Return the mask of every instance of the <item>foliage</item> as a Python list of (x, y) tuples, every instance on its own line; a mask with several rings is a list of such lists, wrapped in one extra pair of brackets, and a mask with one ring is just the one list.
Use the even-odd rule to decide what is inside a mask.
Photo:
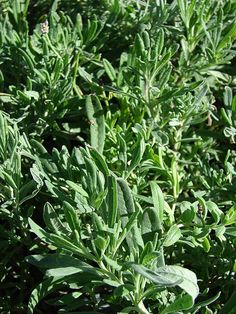
[(1, 292), (0, 313), (139, 313), (234, 313), (236, 308), (234, 297), (236, 263), (235, 246), (236, 226), (235, 167), (236, 163), (235, 144), (236, 138), (235, 51), (236, 27), (235, 21), (236, 3), (232, 0), (218, 1), (214, 0), (136, 1), (109, 0), (97, 1), (2, 1), (0, 22), (0, 202)]

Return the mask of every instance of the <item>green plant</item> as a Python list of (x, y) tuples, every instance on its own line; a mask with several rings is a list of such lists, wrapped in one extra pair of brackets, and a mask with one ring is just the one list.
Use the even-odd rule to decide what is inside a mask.
[(235, 0), (123, 1), (119, 0), (89, 1), (11, 1), (0, 1), (1, 14), (0, 19), (0, 207), (1, 232), (0, 245), (2, 249), (0, 279), (1, 298), (0, 307), (2, 313), (41, 313), (54, 312), (63, 313), (232, 313), (236, 310), (233, 291), (236, 265), (235, 246), (236, 215), (235, 204), (235, 49)]
[[(56, 210), (47, 202), (44, 208), (44, 220), (48, 231), (46, 231), (30, 220), (31, 230), (43, 241), (57, 248), (60, 255), (39, 255), (28, 257), (29, 261), (40, 267), (46, 268), (49, 278), (33, 291), (30, 301), (31, 313), (36, 304), (44, 295), (40, 288), (47, 285), (46, 293), (65, 282), (78, 285), (78, 301), (73, 303), (74, 309), (87, 309), (101, 310), (106, 306), (111, 306), (112, 312), (112, 303), (121, 304), (122, 298), (127, 305), (125, 311), (129, 312), (133, 310), (142, 313), (148, 313), (157, 306), (148, 305), (149, 310), (144, 306), (145, 300), (160, 300), (160, 305), (163, 301), (163, 296), (169, 299), (170, 307), (174, 310), (189, 308), (198, 294), (198, 288), (195, 275), (190, 271), (179, 266), (166, 266), (164, 260), (163, 249), (172, 245), (181, 237), (181, 231), (174, 223), (167, 233), (163, 233), (163, 221), (165, 206), (163, 195), (159, 187), (153, 181), (151, 185), (153, 196), (153, 207), (142, 208), (133, 198), (130, 190), (125, 180), (117, 177), (109, 171), (103, 158), (98, 152), (92, 149), (91, 156), (88, 150), (75, 150), (72, 155), (72, 161), (68, 155), (63, 165), (72, 165), (73, 155), (79, 158), (80, 163), (74, 168), (74, 172), (81, 179), (81, 183), (60, 178), (62, 171), (55, 171), (54, 176), (60, 175), (54, 182), (45, 182), (51, 193), (58, 195), (60, 200), (65, 200)], [(175, 296), (174, 290), (168, 295), (166, 287), (180, 286), (188, 295)], [(109, 300), (97, 294), (100, 289), (109, 291)], [(86, 304), (86, 296), (89, 292), (90, 296)], [(60, 155), (66, 156), (63, 150)], [(91, 192), (91, 184), (95, 185)]]
[[(1, 206), (0, 211), (1, 229), (1, 238), (0, 245), (2, 254), (1, 257), (1, 265), (0, 278), (2, 286), (1, 289), (3, 298), (0, 306), (1, 310), (9, 310), (8, 305), (8, 301), (15, 297), (16, 304), (14, 310), (19, 311), (26, 308), (24, 305), (26, 297), (23, 292), (26, 288), (26, 281), (29, 277), (29, 270), (24, 260), (24, 253), (25, 249), (30, 247), (31, 243), (29, 236), (29, 232), (27, 228), (28, 224), (28, 217), (31, 216), (34, 207), (32, 204), (29, 206), (24, 204), (29, 204), (29, 200), (33, 199), (38, 194), (43, 183), (41, 179), (35, 175), (32, 157), (30, 153), (30, 145), (25, 134), (20, 135), (16, 122), (14, 122), (4, 113), (0, 111), (0, 130), (1, 134), (0, 147), (0, 158), (1, 162), (0, 171), (0, 196)], [(13, 282), (18, 282), (17, 286)], [(4, 291), (2, 291), (2, 287), (5, 287)]]

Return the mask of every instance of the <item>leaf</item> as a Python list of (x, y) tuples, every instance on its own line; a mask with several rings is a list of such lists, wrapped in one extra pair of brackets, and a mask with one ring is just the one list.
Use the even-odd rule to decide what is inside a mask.
[(72, 253), (80, 255), (96, 262), (96, 258), (90, 253), (88, 249), (84, 247), (82, 243), (78, 243), (74, 244), (70, 239), (66, 237), (61, 235), (59, 236), (55, 234), (51, 234), (47, 232), (36, 224), (31, 218), (28, 219), (32, 232), (33, 232), (43, 241), (47, 243), (52, 244), (58, 248), (60, 249), (64, 249), (69, 251)]
[(88, 194), (82, 187), (82, 186), (76, 183), (69, 180), (66, 180), (66, 182), (69, 186), (70, 187), (75, 191), (83, 196), (83, 197), (88, 198)]
[(208, 90), (208, 86), (207, 85), (203, 85), (201, 89), (196, 93), (194, 101), (191, 109), (190, 110), (189, 112), (188, 110), (188, 114), (190, 114), (190, 111), (197, 109), (195, 108), (197, 105), (198, 107), (201, 102), (203, 98), (206, 94)]
[(103, 151), (104, 144), (105, 138), (105, 123), (103, 111), (100, 101), (97, 96), (93, 96), (89, 95), (86, 98), (86, 110), (90, 125), (90, 138), (91, 146), (95, 148), (100, 153), (104, 152)]
[(106, 240), (105, 238), (100, 236), (99, 234), (94, 241), (94, 243), (96, 247), (97, 248), (102, 252), (104, 252), (106, 249), (109, 243), (109, 237), (106, 236)]
[(6, 182), (15, 192), (16, 190), (17, 192), (18, 188), (14, 180), (11, 175), (10, 175), (5, 171), (2, 170), (1, 173), (2, 171), (2, 175), (3, 175)]
[(225, 234), (235, 237), (236, 237), (236, 227), (226, 227), (225, 232)]
[(120, 235), (116, 243), (115, 249), (113, 251), (113, 256), (115, 256), (115, 254), (120, 246), (124, 240), (125, 238), (129, 247), (130, 251), (132, 251), (137, 245), (138, 243), (142, 248), (144, 244), (143, 243), (141, 235), (135, 238), (135, 231), (137, 231), (137, 218), (139, 214), (139, 212), (137, 211), (132, 214)]
[(32, 292), (29, 299), (28, 308), (28, 314), (34, 314), (35, 312), (34, 310), (37, 304), (46, 296), (56, 290), (64, 284), (64, 279), (61, 279), (49, 278), (38, 285)]
[(141, 226), (142, 230), (142, 234), (148, 233), (150, 232), (154, 232), (159, 230), (159, 217), (157, 212), (155, 208), (151, 207), (150, 209), (149, 207), (145, 209), (142, 215)]
[(65, 215), (65, 218), (71, 230), (73, 231), (75, 230), (80, 231), (80, 222), (76, 212), (71, 204), (65, 201), (63, 203), (63, 207)]
[(47, 279), (41, 283), (34, 289), (29, 298), (28, 311), (29, 314), (34, 314), (35, 312), (34, 310), (36, 306), (44, 297), (53, 292), (66, 285), (68, 287), (69, 284), (74, 283), (82, 285), (80, 286), (85, 286), (93, 280), (99, 280), (99, 276), (97, 274), (85, 272), (79, 272), (79, 273), (67, 276), (55, 277), (56, 278), (51, 277)]
[(153, 138), (156, 140), (158, 145), (161, 146), (165, 146), (169, 144), (169, 138), (166, 133), (163, 132), (159, 130), (155, 130), (155, 129), (151, 131)]
[(87, 174), (88, 188), (90, 193), (92, 194), (97, 188), (97, 170), (96, 165), (92, 159), (86, 156), (84, 156), (85, 166), (86, 166)]
[(181, 221), (183, 221), (183, 222), (188, 224), (192, 222), (194, 219), (195, 215), (195, 211), (193, 207), (191, 207), (191, 203), (190, 202), (188, 208), (184, 208), (184, 210), (180, 217)]
[(130, 166), (129, 166), (127, 171), (128, 173), (126, 177), (127, 178), (130, 174), (140, 163), (142, 159), (143, 155), (144, 154), (146, 145), (143, 137), (140, 135), (139, 139), (136, 145), (136, 147), (132, 155), (132, 157), (131, 161)]
[(173, 157), (171, 164), (172, 178), (173, 191), (173, 195), (175, 199), (178, 197), (179, 193), (179, 176), (178, 165), (176, 159), (176, 157)]
[(150, 184), (151, 188), (152, 196), (154, 207), (156, 211), (158, 219), (157, 223), (157, 227), (159, 230), (162, 229), (163, 216), (164, 210), (164, 197), (162, 192), (159, 186), (153, 181), (152, 180)]
[(90, 151), (91, 154), (99, 170), (103, 173), (105, 177), (109, 176), (110, 172), (106, 163), (102, 155), (95, 149), (91, 148)]
[(165, 67), (160, 73), (158, 81), (158, 85), (160, 90), (162, 91), (165, 87), (167, 83), (169, 80), (170, 76), (172, 72), (172, 66), (169, 64), (168, 63)]
[(194, 304), (193, 301), (192, 297), (189, 295), (180, 295), (182, 296), (177, 296), (176, 300), (168, 306), (162, 311), (161, 310), (161, 314), (174, 313), (184, 310), (190, 309), (193, 305)]
[(136, 288), (132, 285), (128, 284), (124, 284), (117, 286), (114, 290), (114, 295), (119, 298), (123, 298), (124, 297), (130, 293), (132, 293), (132, 291)]
[(98, 24), (97, 20), (92, 20), (90, 23), (90, 19), (89, 21), (86, 32), (84, 37), (85, 39), (85, 43), (87, 44), (93, 40), (95, 38), (98, 25)]
[(117, 218), (118, 202), (118, 189), (116, 180), (113, 176), (109, 176), (107, 180), (108, 192), (107, 197), (108, 215), (108, 226), (111, 228), (113, 228)]
[(170, 50), (169, 52), (166, 53), (159, 62), (156, 63), (154, 72), (151, 78), (151, 82), (152, 81), (154, 80), (156, 76), (165, 65), (167, 65), (167, 64), (171, 58), (172, 54)]
[(180, 230), (178, 226), (176, 225), (172, 225), (170, 229), (168, 231), (164, 240), (163, 245), (163, 246), (167, 247), (172, 245), (178, 241), (180, 239), (181, 235), (182, 235)]
[[(233, 122), (232, 124), (231, 114), (230, 116), (230, 112), (229, 110), (227, 114), (225, 108), (221, 108), (221, 110), (220, 110), (223, 121), (227, 124), (226, 125), (230, 127), (231, 125), (232, 127)], [(226, 133), (225, 136), (227, 136)]]
[(67, 235), (69, 234), (69, 230), (64, 226), (60, 219), (58, 215), (55, 211), (51, 204), (47, 202), (44, 207), (43, 217), (47, 227), (52, 231), (59, 235), (61, 234), (65, 234)]
[(178, 4), (180, 12), (181, 17), (183, 21), (187, 28), (188, 28), (189, 25), (187, 24), (189, 23), (187, 10), (187, 1), (185, 0), (178, 0)]
[(67, 276), (79, 273), (89, 273), (96, 274), (95, 268), (90, 266), (91, 267), (84, 266), (80, 266), (78, 262), (77, 266), (71, 266), (63, 265), (60, 267), (50, 269), (46, 271), (46, 276), (51, 277), (60, 277)]
[(93, 267), (86, 263), (81, 261), (78, 259), (72, 256), (63, 254), (55, 253), (56, 254), (40, 255), (34, 255), (28, 256), (24, 259), (29, 263), (31, 263), (31, 264), (40, 268), (47, 269), (53, 269), (60, 268), (64, 266), (67, 267), (84, 267), (93, 268)]
[(164, 202), (164, 209), (166, 213), (168, 216), (170, 223), (173, 224), (175, 220), (174, 213), (174, 211), (170, 208), (169, 204), (165, 201)]
[(211, 247), (210, 242), (206, 236), (203, 240), (202, 245), (203, 248), (205, 252), (209, 252)]
[(225, 225), (229, 225), (235, 223), (236, 219), (236, 207), (235, 205), (233, 206), (227, 211), (223, 220), (223, 224)]
[(143, 40), (139, 34), (137, 34), (135, 38), (135, 43), (134, 45), (136, 54), (138, 54), (136, 55), (140, 57), (144, 56), (145, 52), (145, 46)]
[(19, 198), (20, 200), (19, 205), (23, 204), (24, 202), (35, 197), (38, 193), (40, 189), (36, 184), (37, 183), (33, 180), (30, 180), (30, 181), (23, 185), (20, 190), (19, 193)]
[(225, 88), (224, 97), (224, 105), (225, 105), (227, 109), (231, 109), (232, 99), (233, 99), (232, 90), (230, 87), (226, 86)]
[(124, 225), (125, 225), (128, 219), (124, 217), (126, 217), (130, 214), (132, 214), (135, 210), (135, 208), (133, 198), (130, 190), (128, 185), (126, 181), (120, 178), (117, 179), (118, 189), (118, 203), (121, 219), (123, 216)]
[(147, 48), (148, 50), (151, 46), (151, 40), (148, 32), (147, 31), (143, 31), (142, 35), (146, 50)]
[(39, 93), (36, 91), (26, 91), (24, 92), (28, 97), (32, 98), (37, 101), (39, 100)]
[[(61, 296), (53, 300), (51, 303), (50, 299), (48, 302), (51, 306), (52, 304), (55, 306), (63, 306), (68, 311), (73, 310), (78, 307), (77, 304), (79, 297), (80, 297), (84, 294), (81, 292), (75, 291), (77, 292), (74, 292), (68, 293), (63, 296)], [(70, 313), (72, 314), (73, 313), (69, 312)], [(72, 283), (71, 285), (73, 285)]]
[(209, 211), (213, 217), (215, 221), (216, 224), (218, 224), (220, 220), (224, 217), (224, 214), (218, 207), (215, 203), (211, 201), (207, 201), (206, 204), (207, 207)]
[(161, 54), (164, 44), (164, 31), (162, 28), (160, 29), (159, 30), (156, 37), (156, 45), (155, 50), (156, 56), (159, 56)]
[(152, 241), (148, 241), (145, 245), (142, 252), (140, 256), (140, 263), (145, 265), (149, 259), (150, 254), (152, 254), (154, 250), (153, 246)]
[(106, 262), (109, 266), (115, 270), (120, 271), (121, 271), (122, 267), (123, 266), (119, 265), (117, 261), (112, 259), (105, 255), (103, 256), (105, 257), (103, 257)]
[(34, 222), (30, 217), (29, 219), (29, 224), (32, 232), (33, 232), (42, 240), (47, 243), (51, 243), (50, 238), (50, 234), (48, 233), (43, 229), (35, 223)]
[(86, 71), (85, 70), (83, 67), (79, 67), (78, 70), (79, 75), (83, 78), (86, 82), (91, 83), (93, 82), (92, 77), (93, 76)]
[(217, 237), (222, 241), (226, 241), (226, 239), (224, 235), (225, 231), (226, 231), (226, 227), (223, 225), (219, 225), (221, 226), (217, 226), (215, 229), (215, 233), (216, 237)]
[(116, 79), (116, 73), (112, 65), (108, 60), (104, 58), (103, 61), (104, 68), (107, 74), (111, 81), (115, 81)]
[(99, 216), (95, 211), (91, 213), (92, 220), (93, 222), (93, 226), (95, 231), (98, 231), (98, 233), (104, 235), (104, 232), (103, 232), (105, 229), (105, 224), (101, 216)]
[(1, 110), (0, 113), (0, 130), (1, 134), (0, 141), (1, 145), (0, 145), (2, 152), (1, 152), (4, 158), (6, 148), (8, 133), (8, 128), (7, 121), (5, 117), (2, 112)]
[(157, 284), (157, 286), (163, 287), (173, 287), (177, 285), (181, 288), (193, 298), (193, 302), (199, 293), (199, 289), (197, 283), (197, 279), (195, 273), (185, 268), (178, 266), (165, 266), (158, 268), (154, 271), (151, 270), (143, 266), (135, 264), (131, 264), (131, 267), (137, 272), (149, 280)]
[(34, 72), (35, 67), (35, 63), (33, 59), (32, 58), (32, 54), (28, 52), (30, 51), (25, 51), (25, 50), (19, 47), (18, 48), (19, 52), (20, 52), (29, 68), (32, 71), (30, 72)]
[(193, 307), (191, 312), (194, 313), (198, 313), (198, 312), (200, 308), (204, 308), (208, 305), (214, 302), (220, 297), (221, 293), (221, 291), (219, 291), (216, 295), (211, 298), (208, 299), (198, 303)]
[(122, 225), (126, 230), (131, 230), (131, 232), (126, 237), (128, 245), (129, 243), (130, 248), (138, 245), (142, 247), (144, 246), (143, 239), (142, 240), (141, 232), (137, 224), (137, 218), (140, 212), (140, 208), (135, 209), (133, 198), (130, 190), (125, 180), (119, 178), (117, 181), (118, 185), (118, 207)]
[(236, 24), (234, 20), (230, 27), (228, 31), (219, 43), (217, 47), (217, 49), (218, 51), (225, 48), (229, 43), (230, 41), (234, 41), (236, 37)]

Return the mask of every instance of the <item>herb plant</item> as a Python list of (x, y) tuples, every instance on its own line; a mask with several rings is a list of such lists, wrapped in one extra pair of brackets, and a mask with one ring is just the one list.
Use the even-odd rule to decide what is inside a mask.
[(234, 0), (218, 1), (214, 0), (132, 1), (113, 0), (93, 1), (35, 1), (1, 0), (0, 24), (0, 208), (1, 232), (0, 305), (1, 313), (162, 313), (236, 313), (235, 282), (236, 261), (235, 246), (236, 226), (235, 167), (236, 113), (235, 74), (236, 4)]

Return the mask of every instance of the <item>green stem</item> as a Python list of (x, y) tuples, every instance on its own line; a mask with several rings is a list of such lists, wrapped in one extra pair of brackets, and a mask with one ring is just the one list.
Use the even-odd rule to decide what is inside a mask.
[(141, 300), (138, 305), (137, 308), (139, 313), (142, 314), (150, 314), (150, 312), (148, 311), (143, 303), (143, 301)]
[(165, 169), (163, 161), (163, 148), (164, 147), (160, 146), (158, 148), (158, 153), (160, 165), (162, 169)]

